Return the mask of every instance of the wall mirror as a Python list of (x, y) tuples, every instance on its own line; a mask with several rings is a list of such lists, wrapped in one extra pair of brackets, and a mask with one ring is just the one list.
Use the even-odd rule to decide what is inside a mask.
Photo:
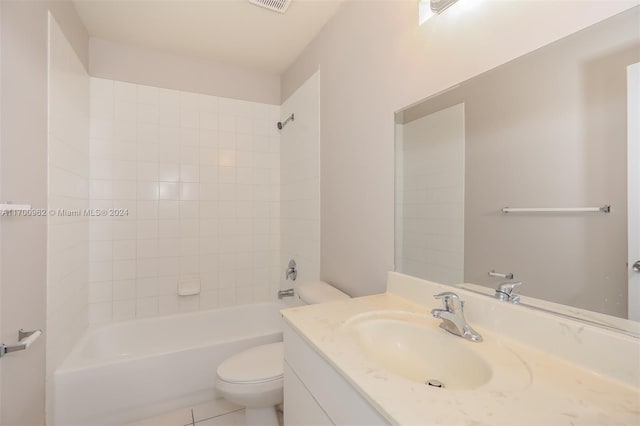
[(637, 333), (640, 329), (640, 272), (633, 271), (633, 263), (640, 259), (640, 143), (638, 133), (640, 111), (636, 110), (640, 91), (640, 46), (640, 6), (624, 12), (482, 74), (396, 113), (396, 240), (395, 255), (396, 271), (441, 283), (461, 286), (493, 296), (496, 287), (509, 279), (489, 275), (490, 270), (503, 275), (513, 274), (512, 281), (523, 282), (517, 291), (522, 295), (521, 304), (545, 309)]

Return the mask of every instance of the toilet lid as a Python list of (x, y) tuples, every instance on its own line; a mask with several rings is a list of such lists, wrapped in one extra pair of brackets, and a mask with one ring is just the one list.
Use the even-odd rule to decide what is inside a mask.
[(230, 357), (220, 364), (217, 370), (218, 377), (226, 382), (237, 383), (256, 383), (268, 381), (283, 377), (283, 366), (284, 350), (282, 342), (257, 346), (244, 351)]

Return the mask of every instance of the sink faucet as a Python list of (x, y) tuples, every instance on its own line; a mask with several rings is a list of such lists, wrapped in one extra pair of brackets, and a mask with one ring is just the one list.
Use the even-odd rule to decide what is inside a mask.
[(460, 300), (459, 296), (452, 292), (444, 292), (434, 296), (434, 298), (443, 300), (444, 305), (444, 309), (433, 309), (431, 312), (434, 318), (442, 319), (440, 327), (449, 332), (475, 342), (482, 342), (482, 336), (473, 329), (466, 321), (464, 317), (463, 308), (464, 302)]
[(499, 285), (495, 292), (495, 297), (503, 301), (507, 301), (516, 304), (520, 303), (520, 295), (513, 293), (515, 287), (519, 286), (523, 283), (519, 281), (518, 282), (508, 281), (509, 282), (504, 282)]

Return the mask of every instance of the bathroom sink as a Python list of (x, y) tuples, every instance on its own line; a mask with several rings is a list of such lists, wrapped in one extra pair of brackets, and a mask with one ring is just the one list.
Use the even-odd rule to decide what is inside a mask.
[(414, 382), (437, 388), (452, 390), (470, 390), (493, 384), (502, 389), (510, 389), (526, 386), (530, 381), (528, 370), (518, 357), (508, 349), (497, 344), (491, 340), (478, 343), (468, 341), (460, 337), (450, 334), (438, 327), (439, 321), (428, 316), (394, 311), (369, 313), (352, 318), (345, 324), (344, 329), (357, 344), (358, 349), (365, 358), (384, 370)]

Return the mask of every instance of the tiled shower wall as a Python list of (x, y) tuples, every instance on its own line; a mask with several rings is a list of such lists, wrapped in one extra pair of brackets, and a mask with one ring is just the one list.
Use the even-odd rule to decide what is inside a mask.
[[(275, 123), (279, 120), (279, 106), (235, 100), (95, 78), (91, 78), (90, 207), (106, 215), (90, 218), (90, 245), (89, 319), (91, 323), (103, 322), (263, 301), (273, 299), (279, 283), (280, 187), (280, 139)], [(202, 293), (195, 296), (177, 296), (178, 282), (199, 279)]]
[(89, 274), (88, 242), (89, 238), (89, 219), (82, 211), (89, 208), (89, 77), (78, 57), (55, 20), (49, 15), (49, 52), (48, 75), (49, 80), (48, 107), (48, 207), (47, 248), (47, 321), (46, 340), (48, 384), (50, 387), (50, 376), (79, 338), (87, 327), (87, 285)]
[[(284, 268), (290, 259), (295, 259), (298, 271), (297, 284), (320, 279), (320, 149), (319, 94), (320, 75), (319, 71), (311, 77), (282, 104), (282, 119), (293, 113), (295, 119), (284, 127), (281, 133), (281, 278), (284, 281)], [(283, 288), (294, 286), (290, 280), (282, 283)]]

